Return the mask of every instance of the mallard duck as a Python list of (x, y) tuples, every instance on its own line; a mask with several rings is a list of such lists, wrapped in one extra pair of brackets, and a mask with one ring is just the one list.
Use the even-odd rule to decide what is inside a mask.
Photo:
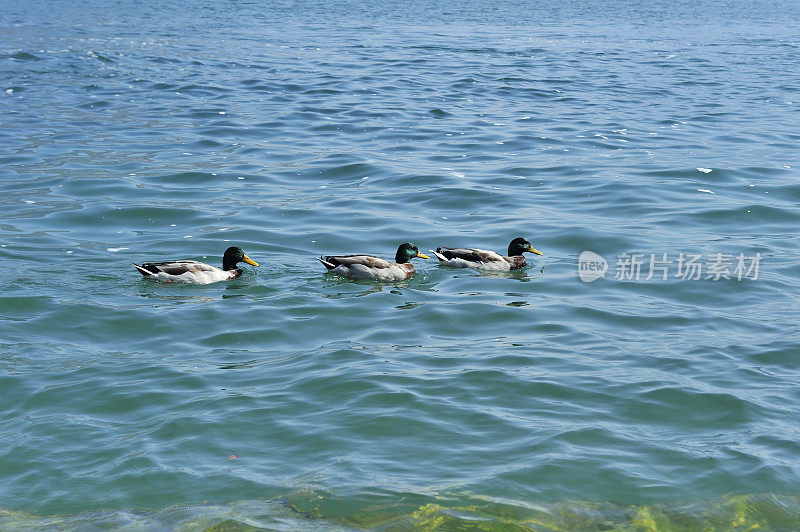
[(439, 247), (436, 251), (430, 250), (442, 263), (453, 267), (478, 269), (482, 270), (505, 271), (519, 269), (526, 266), (526, 260), (523, 255), (524, 252), (530, 252), (539, 255), (544, 255), (532, 246), (530, 242), (524, 238), (520, 237), (512, 240), (508, 247), (508, 256), (502, 256), (496, 252), (477, 249), (470, 249)]
[(144, 263), (140, 265), (133, 263), (134, 267), (146, 278), (157, 280), (163, 282), (171, 282), (201, 284), (206, 284), (236, 278), (242, 274), (243, 270), (237, 267), (238, 263), (243, 262), (255, 266), (260, 266), (257, 262), (248, 257), (241, 248), (233, 246), (228, 248), (224, 254), (221, 269), (202, 262), (190, 260), (182, 260), (151, 263)]
[(369, 255), (350, 255), (321, 257), (317, 259), (332, 273), (350, 279), (362, 279), (382, 281), (397, 281), (406, 279), (412, 276), (415, 270), (409, 259), (417, 257), (428, 259), (429, 257), (419, 252), (417, 246), (407, 242), (400, 245), (396, 253), (395, 262), (393, 262)]

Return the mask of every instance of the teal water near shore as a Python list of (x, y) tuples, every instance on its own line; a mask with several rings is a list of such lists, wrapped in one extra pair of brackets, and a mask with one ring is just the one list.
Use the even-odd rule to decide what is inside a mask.
[[(0, 528), (297, 528), (669, 529), (800, 529), (798, 261), (800, 13), (794, 3), (638, 3), (480, 2), (448, 7), (440, 3), (185, 2), (177, 7), (154, 2), (0, 3)], [(399, 242), (504, 250), (515, 236), (527, 236), (541, 252), (524, 272), (481, 274), (416, 259), (417, 275), (399, 284), (353, 283), (329, 277), (314, 257), (324, 253), (366, 252), (392, 258)], [(225, 248), (235, 243), (261, 264), (234, 281), (204, 286), (163, 285), (141, 279), (131, 261), (194, 258), (218, 264)], [(581, 252), (594, 251), (609, 263), (606, 277), (587, 284), (577, 274)], [(680, 256), (700, 255), (700, 279), (678, 274)], [(631, 253), (642, 259), (641, 276), (623, 269)], [(722, 253), (728, 279), (708, 270)], [(666, 255), (666, 279), (648, 263)], [(738, 256), (750, 269), (736, 275)]]

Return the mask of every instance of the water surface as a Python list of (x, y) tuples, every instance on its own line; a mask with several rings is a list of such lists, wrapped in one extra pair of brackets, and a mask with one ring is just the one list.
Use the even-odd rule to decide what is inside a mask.
[[(301, 528), (518, 527), (523, 529), (630, 528), (798, 528), (798, 266), (798, 58), (798, 9), (793, 3), (537, 3), (412, 4), (185, 2), (179, 6), (121, 0), (109, 3), (0, 2), (0, 391), (0, 525), (12, 528)], [(399, 242), (503, 249), (520, 234), (544, 252), (525, 271), (493, 276), (417, 260), (415, 277), (392, 285), (346, 282), (327, 276), (315, 257), (323, 253), (366, 252), (392, 258)], [(262, 264), (233, 282), (203, 286), (160, 285), (140, 279), (131, 261), (195, 258), (216, 264), (231, 243)], [(680, 254), (700, 254), (705, 268), (714, 255), (761, 257), (757, 277), (688, 280), (677, 277), (674, 261), (666, 278), (614, 279), (620, 256), (633, 253), (676, 261)], [(577, 275), (578, 255), (590, 249), (610, 263), (607, 278), (584, 284)]]

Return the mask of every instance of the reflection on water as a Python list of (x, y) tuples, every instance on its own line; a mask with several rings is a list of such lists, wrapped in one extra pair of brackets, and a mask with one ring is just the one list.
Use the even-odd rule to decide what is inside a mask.
[(229, 281), (214, 283), (207, 285), (198, 285), (174, 282), (166, 283), (140, 277), (135, 284), (138, 289), (138, 296), (166, 302), (162, 305), (155, 301), (153, 307), (175, 308), (179, 305), (190, 303), (213, 303), (222, 299), (252, 298), (252, 294), (247, 289), (258, 286), (259, 282), (254, 275), (244, 274), (240, 277)]
[(406, 302), (405, 304), (397, 306), (395, 306), (396, 309), (401, 310), (409, 310), (415, 308), (424, 304), (423, 302)]
[[(178, 283), (158, 283), (155, 281), (146, 281), (144, 280), (140, 282), (155, 286), (139, 286), (139, 296), (147, 299), (155, 300), (151, 303), (154, 308), (174, 309), (189, 303), (205, 303), (207, 307), (225, 297), (224, 293), (216, 296), (206, 295), (198, 295), (194, 294), (190, 291), (185, 291), (182, 293), (171, 293), (172, 286)], [(236, 295), (229, 295), (228, 297), (239, 297)], [(163, 289), (160, 285), (164, 285)]]

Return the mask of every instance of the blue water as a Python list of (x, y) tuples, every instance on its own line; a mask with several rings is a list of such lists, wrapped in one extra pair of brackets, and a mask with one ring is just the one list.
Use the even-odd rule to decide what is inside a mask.
[[(536, 2), (409, 3), (215, 2), (50, 2), (0, 3), (0, 528), (348, 529), (376, 528), (617, 529), (790, 529), (800, 527), (798, 267), (800, 9), (794, 2)], [(514, 236), (527, 236), (542, 253), (522, 272), (487, 275), (416, 259), (417, 274), (405, 282), (381, 284), (333, 279), (314, 258), (322, 254), (364, 252), (392, 258), (399, 243), (411, 240), (423, 251), (441, 245), (503, 250)], [(236, 244), (261, 264), (234, 281), (204, 286), (164, 285), (143, 280), (129, 263), (190, 257), (219, 265), (224, 248)], [(606, 277), (587, 284), (578, 275), (578, 260), (591, 250), (609, 263)], [(704, 268), (698, 280), (678, 275), (678, 259), (694, 254)], [(648, 276), (650, 259), (666, 255), (667, 278)], [(626, 255), (642, 259), (641, 276), (623, 275)], [(707, 270), (718, 253), (727, 257), (726, 279)], [(759, 268), (736, 276), (737, 257)]]

